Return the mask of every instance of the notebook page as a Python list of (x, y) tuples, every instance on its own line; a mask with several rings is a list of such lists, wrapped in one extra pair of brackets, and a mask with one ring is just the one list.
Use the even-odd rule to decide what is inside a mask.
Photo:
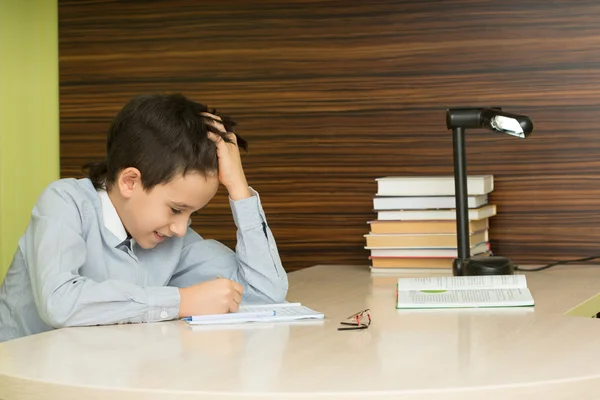
[(456, 290), (437, 292), (427, 292), (415, 290), (398, 292), (397, 304), (397, 308), (442, 308), (465, 307), (501, 307), (532, 306), (535, 304), (531, 294), (527, 288), (515, 288), (513, 289)]
[(268, 310), (281, 308), (301, 306), (301, 303), (294, 302), (296, 303), (277, 303), (269, 304), (247, 305), (243, 305), (239, 307), (239, 312), (244, 312), (251, 309), (252, 312)]
[(212, 315), (208, 318), (200, 317), (194, 317), (194, 319), (184, 319), (188, 324), (195, 325), (224, 324), (252, 322), (265, 322), (292, 321), (306, 319), (324, 319), (324, 314), (313, 310), (298, 303), (282, 303), (282, 304), (247, 306), (240, 307), (240, 311), (233, 313)]
[(273, 318), (274, 319), (284, 318), (283, 317), (296, 319), (307, 318), (323, 318), (323, 314), (310, 309), (307, 307), (297, 304), (299, 305), (284, 306), (283, 304), (279, 304), (274, 307), (269, 308), (268, 306), (243, 306), (243, 312), (261, 312), (266, 309), (270, 309), (274, 310), (276, 314)]
[(447, 290), (462, 289), (523, 288), (527, 287), (526, 279), (525, 275), (488, 275), (484, 276), (437, 276), (413, 278), (399, 278), (398, 283), (398, 290)]

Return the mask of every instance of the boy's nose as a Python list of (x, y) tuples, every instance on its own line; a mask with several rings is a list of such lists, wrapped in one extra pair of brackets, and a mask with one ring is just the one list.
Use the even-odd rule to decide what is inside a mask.
[(187, 225), (184, 221), (183, 223), (175, 223), (171, 225), (170, 229), (171, 231), (175, 236), (182, 237), (184, 236), (187, 230)]

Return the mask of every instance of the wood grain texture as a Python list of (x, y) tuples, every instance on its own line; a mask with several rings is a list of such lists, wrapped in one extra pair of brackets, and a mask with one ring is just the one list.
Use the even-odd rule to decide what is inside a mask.
[[(316, 264), (368, 264), (363, 235), (369, 230), (366, 221), (376, 218), (371, 209), (376, 177), (391, 175), (452, 174), (452, 138), (445, 126), (445, 108), (461, 106), (497, 106), (532, 117), (536, 132), (526, 141), (484, 131), (467, 131), (468, 173), (494, 174), (496, 184), (490, 200), (498, 206), (498, 215), (491, 219), (491, 249), (520, 263), (537, 263), (600, 254), (600, 134), (600, 3), (593, 1), (368, 1), (76, 1), (59, 1), (61, 170), (62, 177), (79, 176), (82, 163), (104, 157), (104, 137), (112, 117), (131, 96), (142, 93), (183, 93), (237, 118), (240, 132), (249, 142), (250, 150), (244, 160), (249, 182), (259, 192), (286, 269), (292, 270)], [(192, 225), (204, 236), (235, 245), (234, 226), (223, 190)]]

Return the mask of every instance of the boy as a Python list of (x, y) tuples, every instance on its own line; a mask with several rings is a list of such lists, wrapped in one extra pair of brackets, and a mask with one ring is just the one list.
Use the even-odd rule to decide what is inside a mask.
[[(287, 291), (287, 277), (280, 260), (272, 233), (267, 225), (258, 194), (248, 186), (242, 166), (238, 145), (245, 148), (245, 141), (232, 132), (234, 121), (209, 113), (205, 106), (191, 101), (181, 95), (153, 95), (135, 97), (117, 115), (108, 133), (106, 161), (90, 166), (89, 179), (62, 179), (50, 184), (37, 201), (25, 234), (21, 237), (16, 253), (0, 290), (0, 342), (61, 327), (162, 321), (198, 314), (236, 312), (241, 301), (263, 303), (284, 301)], [(189, 227), (191, 214), (205, 206), (217, 192), (220, 182), (227, 188), (237, 232), (236, 253), (214, 240), (204, 240)]]

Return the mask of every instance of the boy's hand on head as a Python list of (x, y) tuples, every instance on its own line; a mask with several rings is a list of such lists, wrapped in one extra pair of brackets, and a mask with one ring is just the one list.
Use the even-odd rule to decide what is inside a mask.
[(214, 280), (208, 281), (185, 288), (179, 288), (180, 300), (179, 317), (185, 317), (194, 315), (215, 314), (233, 312), (237, 312), (242, 299), (242, 295), (244, 290), (243, 286), (236, 282), (228, 279), (219, 278)]
[(217, 122), (221, 120), (218, 116), (207, 113), (203, 113), (208, 117), (215, 120), (208, 120), (207, 123), (216, 128), (230, 139), (232, 143), (223, 140), (223, 137), (212, 132), (208, 132), (208, 137), (216, 144), (219, 169), (219, 180), (227, 189), (232, 200), (239, 200), (251, 197), (251, 195), (242, 165), (240, 153), (235, 134), (226, 132), (225, 128), (222, 123)]

